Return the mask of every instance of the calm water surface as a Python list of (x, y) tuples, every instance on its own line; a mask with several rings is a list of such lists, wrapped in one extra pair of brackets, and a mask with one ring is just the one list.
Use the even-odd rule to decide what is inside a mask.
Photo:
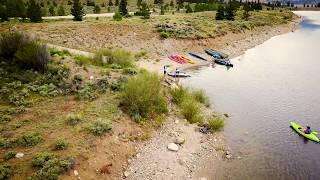
[[(187, 79), (186, 84), (192, 87), (200, 88), (206, 91), (216, 111), (224, 113), (228, 113), (232, 116), (227, 119), (224, 131), (227, 143), (236, 159), (222, 162), (218, 172), (206, 175), (215, 179), (316, 179), (320, 180), (320, 145), (303, 139), (289, 128), (289, 122), (293, 120), (305, 125), (310, 125), (315, 131), (320, 131), (320, 12), (296, 12), (304, 18), (299, 30), (294, 32), (275, 37), (256, 47), (249, 50), (243, 55), (231, 60), (236, 67), (228, 70), (224, 67), (218, 65), (214, 68), (204, 67), (192, 72), (192, 78)], [(242, 159), (237, 159), (238, 155)]]

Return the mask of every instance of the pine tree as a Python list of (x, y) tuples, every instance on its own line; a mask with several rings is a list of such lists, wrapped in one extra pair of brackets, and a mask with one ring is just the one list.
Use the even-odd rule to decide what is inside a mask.
[(122, 16), (127, 16), (128, 14), (127, 4), (127, 0), (121, 0), (120, 3), (119, 7), (119, 11)]
[(16, 0), (7, 0), (6, 2), (6, 6), (7, 16), (10, 17), (18, 17), (18, 13), (16, 9), (17, 4)]
[(53, 5), (52, 4), (49, 8), (49, 13), (51, 16), (55, 16), (55, 9)]
[(150, 13), (151, 15), (150, 10), (146, 2), (142, 2), (141, 5), (141, 10), (140, 8), (141, 15), (142, 15), (144, 19), (149, 19), (150, 17)]
[(113, 6), (113, 4), (112, 0), (109, 0), (108, 5), (109, 6)]
[(217, 11), (215, 18), (217, 20), (223, 20), (225, 17), (225, 13), (224, 15), (225, 9), (223, 5), (219, 5)]
[(58, 11), (58, 16), (65, 16), (66, 15), (65, 10), (63, 5), (60, 5)]
[(243, 15), (243, 19), (248, 20), (249, 16), (250, 16), (249, 11), (250, 11), (250, 7), (246, 2), (243, 6), (243, 11), (244, 9)]
[(186, 8), (186, 13), (192, 13), (193, 11), (189, 3), (188, 3), (185, 8)]
[(36, 0), (30, 0), (29, 3), (27, 11), (27, 15), (31, 22), (41, 22), (42, 20), (41, 8), (39, 4), (34, 1)]
[(174, 1), (172, 0), (170, 1), (170, 5), (173, 9), (174, 5)]
[(23, 0), (17, 0), (16, 7), (16, 9), (18, 13), (18, 17), (20, 17), (24, 20), (27, 16), (27, 12), (26, 5)]
[(100, 6), (99, 5), (95, 5), (94, 9), (93, 10), (94, 13), (96, 14), (100, 14), (101, 10)]
[(83, 9), (83, 7), (80, 1), (81, 0), (73, 0), (73, 4), (72, 6), (71, 13), (74, 17), (73, 20), (76, 21), (82, 21), (83, 16), (85, 15)]
[(6, 11), (6, 7), (0, 4), (0, 16), (1, 22), (6, 21), (8, 21), (7, 12)]
[(115, 0), (115, 6), (119, 6), (119, 0)]
[(226, 16), (224, 17), (228, 20), (229, 20), (233, 21), (235, 16), (235, 12), (233, 11), (235, 11), (234, 6), (230, 3), (229, 3), (226, 8), (225, 10)]
[(161, 5), (160, 10), (160, 15), (164, 15), (165, 13), (165, 9), (163, 5)]
[(137, 7), (140, 8), (142, 4), (142, 0), (137, 0)]

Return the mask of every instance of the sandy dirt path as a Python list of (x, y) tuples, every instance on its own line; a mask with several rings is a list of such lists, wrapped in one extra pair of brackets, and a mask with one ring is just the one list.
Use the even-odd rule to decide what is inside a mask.
[[(114, 17), (112, 16), (116, 13), (103, 13), (99, 14), (87, 14), (83, 17), (85, 18), (89, 17), (88, 18), (92, 17), (90, 18), (94, 17), (92, 18), (99, 17)], [(66, 15), (68, 16), (50, 16), (42, 17), (43, 19), (48, 20), (66, 19), (73, 19), (74, 16), (70, 15)], [(133, 12), (129, 12), (130, 15), (132, 15), (135, 13)]]
[[(124, 171), (123, 179), (136, 180), (145, 179), (160, 180), (167, 179), (165, 180), (178, 179), (203, 179), (207, 177), (196, 178), (194, 173), (198, 171), (199, 163), (205, 161), (209, 158), (219, 158), (218, 153), (214, 148), (216, 144), (223, 144), (223, 139), (218, 134), (214, 135), (210, 134), (202, 134), (197, 126), (189, 124), (186, 120), (170, 117), (169, 117), (164, 125), (160, 130), (156, 132), (152, 139), (138, 148), (138, 154), (132, 159), (128, 160), (129, 166), (125, 172)], [(178, 152), (168, 150), (168, 144), (177, 142), (177, 138), (185, 140), (184, 144), (178, 145)]]

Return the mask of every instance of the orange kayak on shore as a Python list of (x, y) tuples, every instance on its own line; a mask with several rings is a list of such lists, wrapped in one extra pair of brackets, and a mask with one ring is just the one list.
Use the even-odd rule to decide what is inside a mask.
[(197, 63), (196, 62), (183, 56), (176, 56), (184, 60), (189, 63), (193, 64)]

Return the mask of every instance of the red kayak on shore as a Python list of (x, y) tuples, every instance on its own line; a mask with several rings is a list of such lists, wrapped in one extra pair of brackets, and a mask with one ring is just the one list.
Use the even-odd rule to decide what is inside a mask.
[(185, 63), (187, 62), (183, 59), (177, 56), (173, 55), (172, 55), (167, 58), (172, 59), (170, 60), (174, 61), (181, 64)]

